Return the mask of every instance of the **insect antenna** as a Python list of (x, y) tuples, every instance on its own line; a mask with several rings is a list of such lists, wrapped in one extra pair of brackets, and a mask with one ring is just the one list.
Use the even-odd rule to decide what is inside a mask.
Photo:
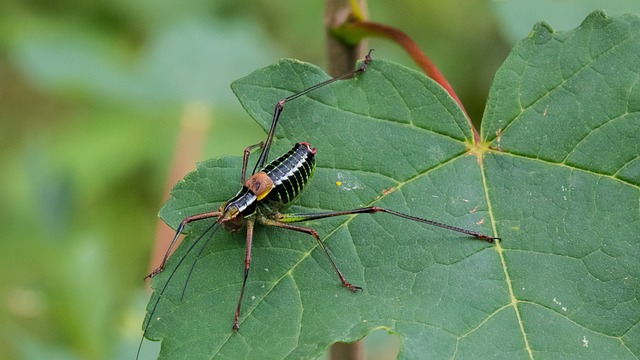
[(191, 276), (196, 264), (200, 258), (200, 257), (204, 250), (207, 246), (209, 242), (220, 228), (220, 227), (215, 225), (217, 225), (220, 223), (217, 221), (211, 225), (196, 241), (198, 241), (208, 232), (213, 228), (213, 230), (207, 238), (205, 242), (201, 248), (191, 266), (186, 280), (181, 293), (181, 302), (184, 298), (184, 295), (188, 285)]
[(162, 287), (158, 296), (150, 312), (147, 320), (144, 324), (142, 337), (139, 344), (136, 355), (136, 359), (138, 359), (144, 340), (146, 334), (163, 294), (182, 263), (186, 260), (187, 257), (202, 239), (208, 234), (209, 234), (204, 244), (198, 253), (194, 262), (190, 269), (187, 279), (181, 293), (181, 301), (183, 300), (184, 294), (190, 277), (195, 265), (201, 254), (220, 227), (218, 219), (207, 228), (189, 247), (185, 253), (180, 259), (169, 275), (166, 281)]

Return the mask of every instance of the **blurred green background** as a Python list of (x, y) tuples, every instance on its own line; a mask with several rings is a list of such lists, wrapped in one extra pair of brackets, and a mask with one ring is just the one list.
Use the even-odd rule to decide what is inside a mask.
[[(244, 148), (265, 138), (262, 131), (245, 115), (229, 88), (231, 81), (287, 56), (321, 65), (326, 65), (322, 2), (316, 1), (217, 0), (157, 1), (4, 0), (0, 7), (0, 218), (2, 244), (0, 260), (0, 359), (133, 359), (138, 344), (148, 294), (143, 278), (149, 271), (156, 230), (156, 214), (162, 204), (172, 162), (179, 155), (191, 160), (177, 162), (186, 170), (194, 168), (194, 161), (222, 155), (240, 155)], [(417, 41), (448, 78), (474, 120), (480, 119), (492, 77), (515, 40), (524, 37), (537, 20), (546, 19), (559, 31), (576, 27), (591, 10), (603, 8), (611, 15), (627, 12), (640, 12), (638, 1), (537, 1), (534, 7), (527, 1), (396, 1), (369, 0), (370, 19), (401, 28)], [(375, 58), (388, 58), (415, 68), (408, 57), (396, 45), (380, 40), (370, 40)], [(396, 349), (378, 350), (379, 333), (370, 343), (372, 354), (394, 357)], [(159, 344), (146, 341), (141, 358), (154, 358)], [(191, 146), (203, 141), (204, 149)], [(181, 132), (186, 140), (177, 141)]]

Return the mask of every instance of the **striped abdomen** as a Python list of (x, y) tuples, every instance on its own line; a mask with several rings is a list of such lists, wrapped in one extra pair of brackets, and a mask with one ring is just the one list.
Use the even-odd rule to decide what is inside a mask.
[(311, 178), (315, 169), (315, 155), (316, 149), (311, 147), (310, 143), (302, 142), (296, 144), (290, 151), (269, 163), (262, 171), (266, 173), (273, 182), (274, 187), (264, 199), (268, 202), (270, 206), (281, 209), (294, 201), (302, 192), (305, 186)]

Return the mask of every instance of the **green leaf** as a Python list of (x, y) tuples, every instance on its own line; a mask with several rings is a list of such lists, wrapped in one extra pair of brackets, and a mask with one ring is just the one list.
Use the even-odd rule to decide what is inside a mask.
[(640, 21), (637, 16), (608, 17), (597, 11), (590, 15), (577, 30), (556, 34), (547, 24), (538, 24), (526, 40), (519, 42), (496, 75), (483, 124), (483, 132), (501, 152), (487, 154), (485, 166), (488, 188), (499, 234), (503, 239), (505, 268), (530, 352), (536, 358), (640, 358), (640, 282), (640, 221), (639, 214), (640, 156)]
[[(517, 45), (496, 76), (485, 116), (482, 144), (473, 144), (472, 132), (462, 112), (440, 87), (420, 73), (382, 60), (374, 60), (366, 73), (313, 92), (286, 105), (272, 150), (272, 159), (299, 141), (310, 141), (318, 150), (316, 176), (290, 212), (346, 209), (369, 205), (377, 205), (503, 238), (494, 245), (454, 233), (382, 214), (353, 216), (306, 223), (320, 233), (347, 279), (365, 290), (354, 294), (343, 287), (321, 250), (310, 235), (257, 226), (250, 272), (238, 334), (231, 329), (244, 266), (244, 233), (217, 232), (212, 240), (196, 242), (162, 294), (146, 335), (149, 339), (163, 340), (161, 358), (182, 359), (241, 358), (315, 358), (336, 341), (354, 341), (381, 327), (401, 337), (401, 358), (636, 358), (640, 356), (640, 287), (639, 150), (640, 64), (640, 22), (637, 17), (608, 18), (595, 12), (577, 30), (555, 34), (548, 25), (538, 24), (529, 37)], [(240, 156), (206, 161), (177, 185), (160, 215), (174, 227), (186, 216), (214, 210), (240, 188)], [(246, 109), (264, 128), (270, 123), (275, 101), (329, 78), (316, 67), (285, 59), (234, 83), (233, 88)], [(165, 270), (154, 279), (150, 310), (182, 256), (211, 222), (203, 221), (190, 227), (191, 233), (170, 260)], [(186, 277), (197, 256), (197, 262), (181, 299)]]

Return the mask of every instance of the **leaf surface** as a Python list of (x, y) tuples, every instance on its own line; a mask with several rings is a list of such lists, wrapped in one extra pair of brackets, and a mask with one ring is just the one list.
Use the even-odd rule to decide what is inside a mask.
[[(419, 73), (382, 60), (373, 60), (366, 73), (313, 92), (286, 105), (270, 156), (271, 160), (299, 141), (308, 141), (318, 149), (316, 176), (290, 212), (338, 210), (377, 205), (503, 238), (495, 246), (463, 235), (382, 214), (351, 216), (305, 223), (319, 232), (348, 280), (365, 290), (354, 294), (343, 287), (314, 238), (298, 232), (256, 226), (253, 255), (238, 334), (231, 329), (244, 266), (244, 233), (217, 232), (211, 241), (193, 242), (212, 222), (202, 221), (189, 227), (191, 233), (153, 283), (155, 290), (148, 309), (152, 309), (162, 288), (184, 254), (189, 252), (163, 293), (146, 335), (152, 339), (163, 339), (161, 358), (181, 359), (246, 358), (316, 358), (335, 341), (354, 341), (381, 327), (401, 337), (401, 358), (604, 358), (638, 358), (640, 307), (638, 303), (640, 267), (639, 170), (640, 42), (638, 17), (609, 18), (595, 12), (576, 30), (558, 34), (542, 23), (516, 46), (496, 76), (485, 115), (482, 144), (474, 144), (471, 129), (462, 112), (439, 86)], [(160, 215), (174, 227), (186, 216), (214, 210), (240, 188), (241, 156), (206, 161), (177, 185)], [(317, 67), (285, 59), (234, 83), (233, 88), (248, 113), (267, 129), (277, 100), (329, 78)], [(188, 272), (197, 257), (190, 280), (181, 296)]]
[(556, 33), (545, 23), (538, 24), (527, 39), (518, 43), (495, 77), (483, 125), (484, 136), (503, 152), (489, 153), (486, 158), (487, 180), (498, 231), (503, 238), (504, 262), (530, 353), (535, 358), (638, 358), (640, 354), (639, 339), (640, 303), (640, 219), (639, 215), (640, 151), (640, 22), (637, 16), (607, 17), (602, 12), (594, 12), (574, 31)]

